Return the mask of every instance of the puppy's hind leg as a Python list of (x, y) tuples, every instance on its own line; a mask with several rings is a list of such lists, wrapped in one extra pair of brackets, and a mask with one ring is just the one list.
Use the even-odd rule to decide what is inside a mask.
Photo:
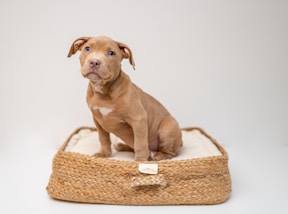
[(159, 160), (170, 159), (176, 156), (182, 145), (182, 133), (177, 122), (172, 116), (167, 116), (161, 123), (159, 128), (158, 137), (159, 142), (158, 147), (158, 151), (150, 151), (150, 155), (149, 156), (150, 160), (154, 160), (158, 161)]
[(125, 152), (134, 152), (134, 151), (131, 147), (126, 144), (119, 142), (115, 144), (114, 147), (116, 151), (119, 151), (122, 152), (120, 151)]

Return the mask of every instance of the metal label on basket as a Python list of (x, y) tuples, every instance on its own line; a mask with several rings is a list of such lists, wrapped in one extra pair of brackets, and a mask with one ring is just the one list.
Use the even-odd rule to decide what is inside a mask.
[(158, 174), (158, 164), (139, 164), (138, 170), (140, 170), (138, 171), (144, 174)]

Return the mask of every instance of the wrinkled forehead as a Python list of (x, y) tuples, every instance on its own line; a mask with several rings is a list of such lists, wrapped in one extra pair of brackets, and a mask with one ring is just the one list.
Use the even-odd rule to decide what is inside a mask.
[(113, 40), (108, 37), (104, 37), (105, 36), (101, 37), (94, 37), (89, 39), (84, 46), (89, 46), (94, 49), (101, 50), (106, 50), (110, 49), (115, 51), (118, 50), (119, 50), (118, 44)]

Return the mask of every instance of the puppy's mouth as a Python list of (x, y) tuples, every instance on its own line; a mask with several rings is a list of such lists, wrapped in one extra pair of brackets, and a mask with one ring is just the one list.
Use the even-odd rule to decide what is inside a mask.
[(87, 78), (92, 79), (102, 79), (102, 77), (98, 74), (94, 72), (90, 72), (87, 74)]
[(85, 74), (84, 73), (84, 77), (89, 79), (93, 81), (94, 80), (102, 80), (103, 79), (98, 73), (94, 72), (89, 72)]

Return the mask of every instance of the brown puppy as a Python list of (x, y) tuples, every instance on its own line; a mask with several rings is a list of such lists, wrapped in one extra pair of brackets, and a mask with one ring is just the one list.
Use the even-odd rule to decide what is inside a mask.
[(81, 71), (82, 75), (89, 80), (87, 95), (87, 102), (90, 109), (99, 134), (99, 139), (101, 143), (101, 150), (95, 154), (98, 157), (109, 157), (111, 154), (111, 143), (109, 133), (112, 133), (125, 142), (125, 144), (118, 144), (115, 148), (119, 151), (126, 151), (130, 150), (135, 152), (135, 160), (139, 161), (168, 159), (174, 157), (182, 145), (182, 139), (181, 130), (177, 122), (159, 102), (132, 83), (130, 79), (121, 69), (121, 62), (123, 58), (129, 58), (130, 64), (134, 67), (135, 65), (132, 53), (128, 46), (104, 36), (97, 37), (82, 37), (75, 40), (72, 45), (69, 52), (68, 57), (74, 54), (78, 51), (81, 51), (80, 57)]

